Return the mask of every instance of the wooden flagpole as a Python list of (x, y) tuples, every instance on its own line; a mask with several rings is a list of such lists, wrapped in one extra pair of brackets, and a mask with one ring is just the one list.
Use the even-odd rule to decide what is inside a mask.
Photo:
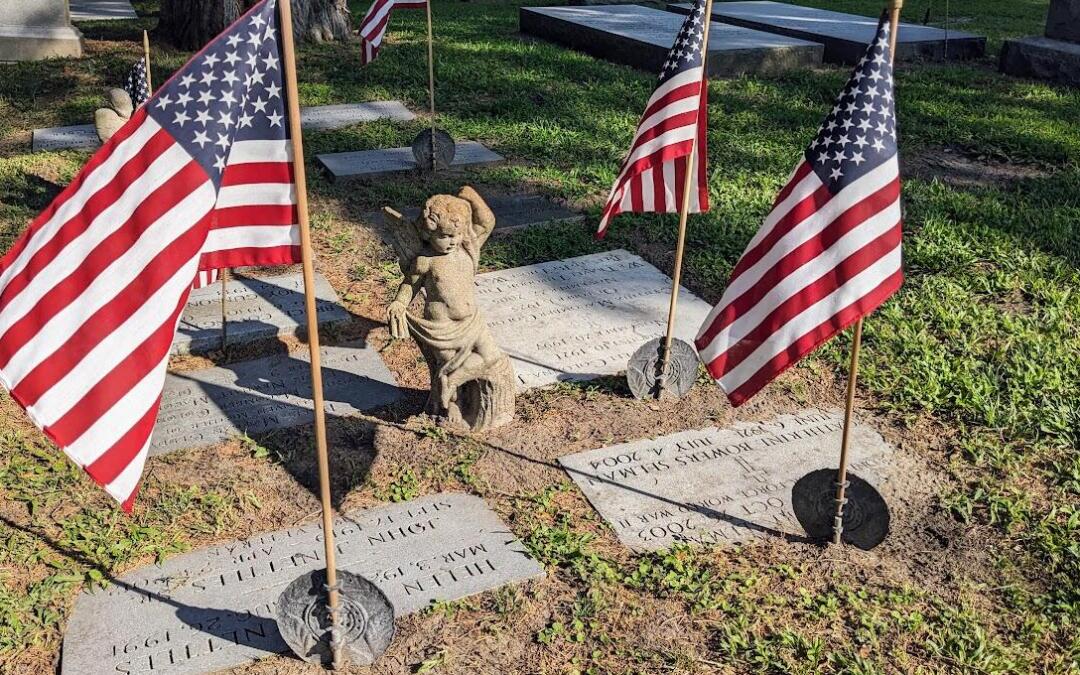
[(148, 35), (147, 31), (143, 30), (143, 37), (144, 65), (146, 76), (146, 82), (148, 94), (152, 95), (153, 90), (152, 81), (150, 59), (150, 51)]
[(227, 286), (228, 268), (222, 268), (220, 271), (220, 299), (222, 327), (222, 351), (224, 352), (227, 347)]
[[(670, 354), (674, 333), (677, 304), (681, 280), (682, 264), (684, 255), (690, 193), (694, 183), (695, 171), (693, 170), (698, 153), (708, 151), (697, 147), (699, 135), (695, 131), (684, 179), (682, 200), (680, 205), (678, 235), (673, 274), (673, 280), (669, 303), (669, 310), (663, 347), (659, 375), (661, 383), (665, 383), (670, 360)], [(713, 0), (707, 0), (705, 5), (704, 38), (702, 61), (702, 86), (708, 87), (707, 58)], [(698, 115), (707, 115), (707, 110), (701, 110)]]
[(298, 219), (301, 244), (306, 313), (314, 407), (315, 435), (319, 477), (329, 613), (331, 621), (330, 635), (334, 669), (341, 668), (342, 657), (337, 576), (327, 441), (315, 290), (313, 251), (311, 241), (301, 123), (297, 81), (295, 51), (290, 0), (279, 0), (279, 9), (283, 71), (287, 101)]
[[(836, 490), (832, 544), (840, 544), (842, 540), (843, 526), (843, 511), (847, 502), (846, 491), (848, 486), (847, 469), (849, 454), (850, 434), (863, 328), (863, 318), (861, 317), (855, 323), (851, 352), (845, 404), (845, 412), (841, 443), (840, 461), (835, 484)], [(894, 63), (900, 14), (904, 0), (890, 0), (890, 63)]]
[(432, 0), (425, 1), (427, 28), (427, 45), (429, 84), (429, 94), (430, 116), (432, 171), (434, 174), (437, 165), (436, 156), (436, 142), (435, 138), (436, 124), (435, 91), (433, 48), (433, 25), (431, 4)]

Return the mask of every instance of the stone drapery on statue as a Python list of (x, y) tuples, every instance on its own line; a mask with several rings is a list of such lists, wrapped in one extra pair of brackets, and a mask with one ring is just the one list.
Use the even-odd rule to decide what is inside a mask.
[[(392, 337), (402, 338), (409, 334), (416, 340), (429, 367), (432, 385), (426, 412), (456, 426), (466, 426), (473, 430), (488, 429), (512, 422), (515, 402), (515, 376), (509, 360), (495, 343), (477, 305), (475, 289), (475, 276), (481, 248), (496, 225), (494, 214), (475, 190), (467, 185), (456, 195), (436, 195), (428, 199), (419, 217), (414, 221), (405, 220), (396, 210), (385, 208), (393, 243), (405, 278), (387, 311)], [(408, 311), (409, 304), (422, 294), (423, 312), (420, 317)]]

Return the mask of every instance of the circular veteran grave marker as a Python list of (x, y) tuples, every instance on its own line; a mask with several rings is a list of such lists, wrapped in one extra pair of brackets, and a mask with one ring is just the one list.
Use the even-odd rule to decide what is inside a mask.
[[(847, 501), (844, 507), (842, 540), (864, 550), (871, 550), (883, 541), (889, 530), (890, 516), (885, 500), (875, 488), (865, 480), (849, 472), (847, 476), (849, 483), (845, 494)], [(833, 534), (833, 520), (836, 508), (835, 504), (837, 471), (833, 469), (819, 469), (808, 474), (797, 481), (792, 489), (792, 505), (795, 516), (809, 537), (816, 540), (831, 541)]]
[(449, 168), (456, 154), (456, 145), (450, 134), (443, 130), (437, 129), (426, 129), (417, 136), (412, 143), (412, 151), (418, 166), (424, 170), (445, 170)]
[(664, 338), (656, 338), (646, 343), (632, 355), (627, 367), (627, 379), (630, 390), (637, 399), (660, 398), (665, 392), (680, 398), (686, 395), (692, 387), (696, 378), (698, 360), (693, 347), (686, 342), (676, 338), (672, 340), (670, 357), (666, 369), (661, 373), (664, 344)]
[[(364, 577), (338, 570), (340, 633), (340, 645), (348, 662), (358, 665), (370, 665), (387, 649), (394, 635), (394, 609), (382, 591)], [(334, 661), (330, 641), (330, 618), (328, 609), (325, 570), (319, 568), (294, 580), (281, 595), (277, 604), (277, 618), (279, 631), (291, 650), (304, 661), (329, 665)]]

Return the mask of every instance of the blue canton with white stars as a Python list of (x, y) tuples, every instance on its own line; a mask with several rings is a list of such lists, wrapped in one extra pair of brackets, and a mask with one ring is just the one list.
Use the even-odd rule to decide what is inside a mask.
[(835, 106), (820, 128), (814, 141), (806, 151), (805, 157), (821, 180), (835, 194), (896, 155), (897, 142), (892, 69), (890, 62), (889, 36), (890, 26), (884, 19), (879, 24), (877, 34), (856, 66), (846, 87), (836, 100)]
[(208, 45), (147, 102), (147, 111), (204, 169), (217, 189), (234, 142), (250, 140), (285, 140), (288, 134), (280, 53), (276, 0), (264, 0)]
[(690, 13), (678, 33), (662, 69), (659, 78), (661, 83), (689, 69), (701, 67), (703, 63), (703, 53), (705, 14), (704, 0), (695, 0)]
[(133, 108), (137, 108), (143, 104), (149, 97), (149, 91), (147, 83), (147, 75), (143, 59), (133, 64), (125, 81), (124, 88), (131, 99)]

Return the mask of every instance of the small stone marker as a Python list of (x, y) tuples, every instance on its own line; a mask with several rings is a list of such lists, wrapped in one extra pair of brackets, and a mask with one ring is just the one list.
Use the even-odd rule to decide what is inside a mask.
[(1080, 0), (1051, 0), (1044, 35), (1005, 40), (1000, 57), (1000, 71), (1014, 75), (1044, 79), (1080, 88)]
[[(731, 428), (694, 430), (607, 447), (563, 457), (559, 461), (615, 532), (622, 543), (636, 551), (660, 550), (680, 541), (701, 544), (739, 542), (768, 535), (804, 535), (791, 508), (792, 487), (801, 477), (816, 469), (837, 467), (843, 416), (835, 411), (807, 410), (760, 423), (738, 423)], [(850, 470), (879, 488), (889, 475), (893, 448), (873, 429), (856, 421), (852, 427)]]
[(342, 128), (355, 124), (375, 121), (383, 119), (395, 121), (411, 121), (417, 116), (400, 101), (375, 101), (371, 102), (305, 107), (301, 109), (301, 121), (303, 129), (320, 130), (329, 130)]
[[(862, 56), (868, 43), (875, 37), (878, 18), (764, 0), (713, 3), (713, 20), (756, 30), (813, 41), (824, 45), (824, 60), (831, 63), (855, 64)], [(948, 30), (908, 23), (900, 23), (896, 53), (897, 60), (920, 58), (938, 60), (955, 60), (981, 57), (985, 52), (987, 38), (962, 31)], [(669, 3), (668, 10), (685, 14), (689, 13), (691, 5), (687, 3)]]
[[(320, 524), (314, 523), (203, 549), (169, 559), (162, 566), (148, 566), (126, 574), (112, 586), (79, 596), (64, 636), (62, 675), (110, 675), (143, 673), (196, 674), (230, 668), (286, 650), (274, 619), (277, 596), (298, 576), (324, 566)], [(399, 616), (416, 612), (435, 600), (448, 601), (544, 575), (543, 567), (529, 557), (522, 545), (479, 497), (455, 493), (442, 493), (398, 504), (343, 514), (335, 523), (338, 569), (368, 577), (387, 595)]]
[(29, 61), (53, 58), (82, 57), (82, 34), (72, 26), (69, 18), (66, 0), (1, 0), (0, 5), (0, 61)]
[[(237, 276), (230, 276), (226, 286), (227, 336), (229, 345), (288, 335), (299, 335), (306, 327), (305, 300), (302, 274), (295, 274), (260, 278)], [(220, 283), (192, 291), (173, 343), (173, 353), (179, 354), (204, 352), (221, 348), (222, 341), (222, 315)], [(320, 274), (316, 274), (317, 313), (321, 327), (347, 322), (351, 316), (340, 304), (340, 299), (327, 280)]]
[(32, 134), (32, 151), (36, 152), (67, 149), (90, 149), (98, 147), (101, 143), (93, 124), (86, 124), (72, 126), (35, 129)]
[[(314, 130), (329, 130), (342, 128), (354, 124), (386, 119), (397, 121), (409, 121), (415, 119), (415, 115), (399, 101), (376, 101), (372, 102), (317, 106), (301, 108), (302, 128)], [(34, 152), (51, 150), (96, 148), (101, 144), (92, 124), (38, 129), (33, 131), (32, 149)]]
[[(510, 357), (520, 388), (531, 388), (566, 380), (587, 380), (624, 371), (631, 355), (647, 340), (664, 335), (672, 280), (640, 257), (622, 249), (483, 274), (477, 277), (477, 297), (495, 341)], [(691, 342), (711, 307), (684, 288), (680, 290), (675, 336)]]
[[(373, 178), (401, 172), (419, 170), (411, 147), (320, 154), (315, 157), (329, 173), (333, 180)], [(506, 162), (504, 157), (475, 141), (457, 142), (454, 158), (451, 165), (452, 169), (492, 165)]]
[[(581, 221), (585, 216), (560, 205), (544, 196), (531, 194), (491, 195), (484, 193), (484, 197), (496, 217), (495, 233), (506, 232), (531, 226), (567, 222)], [(363, 220), (381, 226), (385, 226), (385, 217), (381, 210), (364, 214)], [(421, 209), (417, 207), (410, 207), (402, 210), (403, 216), (408, 220), (413, 220), (419, 216)]]
[(114, 20), (137, 19), (138, 15), (128, 0), (70, 0), (69, 4), (72, 22)]
[[(205, 369), (171, 373), (167, 375), (150, 451), (154, 455), (217, 443), (242, 433), (254, 434), (311, 423), (313, 419), (308, 349), (304, 348), (289, 355), (282, 354)], [(352, 345), (322, 347), (322, 368), (327, 414), (347, 415), (389, 404), (402, 395), (392, 375), (376, 352), (360, 342)]]
[[(674, 40), (685, 18), (674, 13), (630, 4), (598, 7), (522, 7), (519, 11), (519, 24), (522, 32), (565, 45), (601, 58), (657, 73), (662, 69)], [(778, 74), (794, 68), (813, 66), (822, 62), (823, 47), (818, 43), (713, 22), (710, 31), (707, 71), (711, 77), (729, 77), (747, 74)]]

